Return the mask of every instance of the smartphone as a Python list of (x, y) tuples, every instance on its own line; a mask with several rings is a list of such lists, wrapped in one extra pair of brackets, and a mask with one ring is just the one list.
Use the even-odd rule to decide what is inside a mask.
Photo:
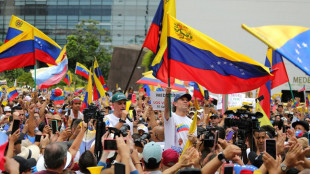
[(52, 120), (52, 133), (55, 134), (56, 134), (57, 130), (57, 126), (58, 128), (57, 124), (57, 120)]
[(266, 140), (265, 141), (265, 146), (266, 152), (270, 155), (275, 159), (276, 159), (276, 140), (272, 139), (268, 139)]
[(63, 122), (64, 120), (64, 127), (67, 128), (68, 126), (67, 117), (65, 115)]
[(116, 141), (115, 139), (105, 139), (104, 142), (104, 150), (112, 150), (110, 151), (114, 150), (117, 150), (117, 146)]
[(310, 146), (310, 133), (308, 133), (308, 142)]
[(216, 148), (217, 143), (218, 145), (218, 140), (219, 134), (218, 130), (216, 130), (215, 135), (214, 144), (213, 148), (215, 151)]
[(232, 138), (234, 134), (234, 131), (229, 131), (226, 137), (226, 141), (230, 141)]
[(233, 174), (234, 168), (234, 164), (224, 164), (223, 173), (224, 174)]
[(47, 117), (45, 117), (44, 122), (45, 120), (45, 125), (49, 125)]
[(115, 172), (113, 173), (120, 174), (125, 174), (125, 164), (117, 162), (115, 163), (114, 164), (114, 170)]
[(35, 135), (35, 142), (40, 142), (41, 138), (42, 135)]
[(14, 118), (13, 123), (13, 125), (11, 133), (12, 134), (20, 128), (20, 120), (15, 120)]
[(205, 100), (209, 100), (209, 91), (208, 90), (204, 90), (204, 96)]

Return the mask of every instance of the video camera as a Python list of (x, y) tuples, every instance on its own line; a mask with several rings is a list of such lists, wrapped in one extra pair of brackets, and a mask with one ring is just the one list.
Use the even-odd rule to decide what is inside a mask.
[(203, 135), (204, 135), (204, 137), (202, 141), (204, 146), (206, 149), (210, 147), (213, 147), (215, 138), (215, 134), (214, 133), (217, 129), (214, 127), (207, 127), (205, 128), (201, 126), (197, 128), (197, 136), (198, 138)]
[(146, 139), (147, 140), (150, 140), (151, 136), (149, 135), (151, 134), (145, 133), (143, 134), (142, 134), (140, 138), (135, 139), (134, 142), (136, 146), (143, 147), (142, 144), (142, 142), (145, 146), (147, 143)]
[(98, 108), (98, 106), (94, 104), (91, 104), (87, 107), (89, 108), (86, 108), (83, 110), (84, 120), (87, 124), (89, 120), (92, 119), (96, 119), (98, 120), (99, 118), (103, 119), (104, 117), (104, 111), (100, 111)]

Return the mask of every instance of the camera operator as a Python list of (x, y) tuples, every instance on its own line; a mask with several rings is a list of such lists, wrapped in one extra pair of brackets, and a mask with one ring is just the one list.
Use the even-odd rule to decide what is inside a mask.
[(128, 114), (128, 111), (125, 110), (126, 106), (127, 96), (126, 98), (125, 94), (119, 92), (115, 94), (114, 94), (112, 98), (112, 107), (114, 108), (114, 112), (113, 113), (106, 116), (105, 118), (109, 121), (109, 125), (107, 126), (118, 128), (116, 129), (120, 129), (123, 125), (125, 123), (126, 123), (130, 126), (130, 130), (132, 134), (133, 132), (133, 122), (132, 122), (127, 118)]

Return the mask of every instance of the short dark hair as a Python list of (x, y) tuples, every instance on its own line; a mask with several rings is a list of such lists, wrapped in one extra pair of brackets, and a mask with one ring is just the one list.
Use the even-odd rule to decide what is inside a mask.
[(44, 154), (44, 158), (45, 164), (47, 169), (57, 169), (63, 165), (64, 161), (64, 160), (67, 156), (67, 145), (61, 142), (55, 142), (47, 145)]
[(155, 158), (149, 158), (147, 163), (144, 159), (144, 162), (146, 169), (155, 169), (159, 168), (161, 161), (158, 162), (158, 164)]
[(88, 150), (86, 151), (80, 156), (79, 161), (79, 168), (81, 172), (86, 174), (90, 174), (90, 171), (86, 168), (88, 167), (92, 167), (97, 166), (97, 161), (95, 157), (94, 156), (91, 151)]
[(15, 111), (19, 110), (23, 110), (21, 106), (19, 105), (15, 106), (12, 108), (12, 115)]

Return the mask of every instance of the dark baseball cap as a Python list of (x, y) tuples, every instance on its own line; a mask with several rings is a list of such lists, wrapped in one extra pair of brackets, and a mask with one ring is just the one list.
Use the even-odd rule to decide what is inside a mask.
[(12, 158), (18, 162), (20, 166), (19, 167), (19, 172), (21, 173), (31, 169), (32, 167), (36, 166), (36, 160), (34, 158), (26, 159), (22, 157), (18, 156), (15, 156)]
[(186, 93), (182, 94), (176, 94), (175, 99), (174, 97), (174, 102), (177, 102), (177, 100), (183, 97), (185, 97), (189, 100), (187, 101), (190, 101), (192, 97), (191, 96), (190, 94)]

